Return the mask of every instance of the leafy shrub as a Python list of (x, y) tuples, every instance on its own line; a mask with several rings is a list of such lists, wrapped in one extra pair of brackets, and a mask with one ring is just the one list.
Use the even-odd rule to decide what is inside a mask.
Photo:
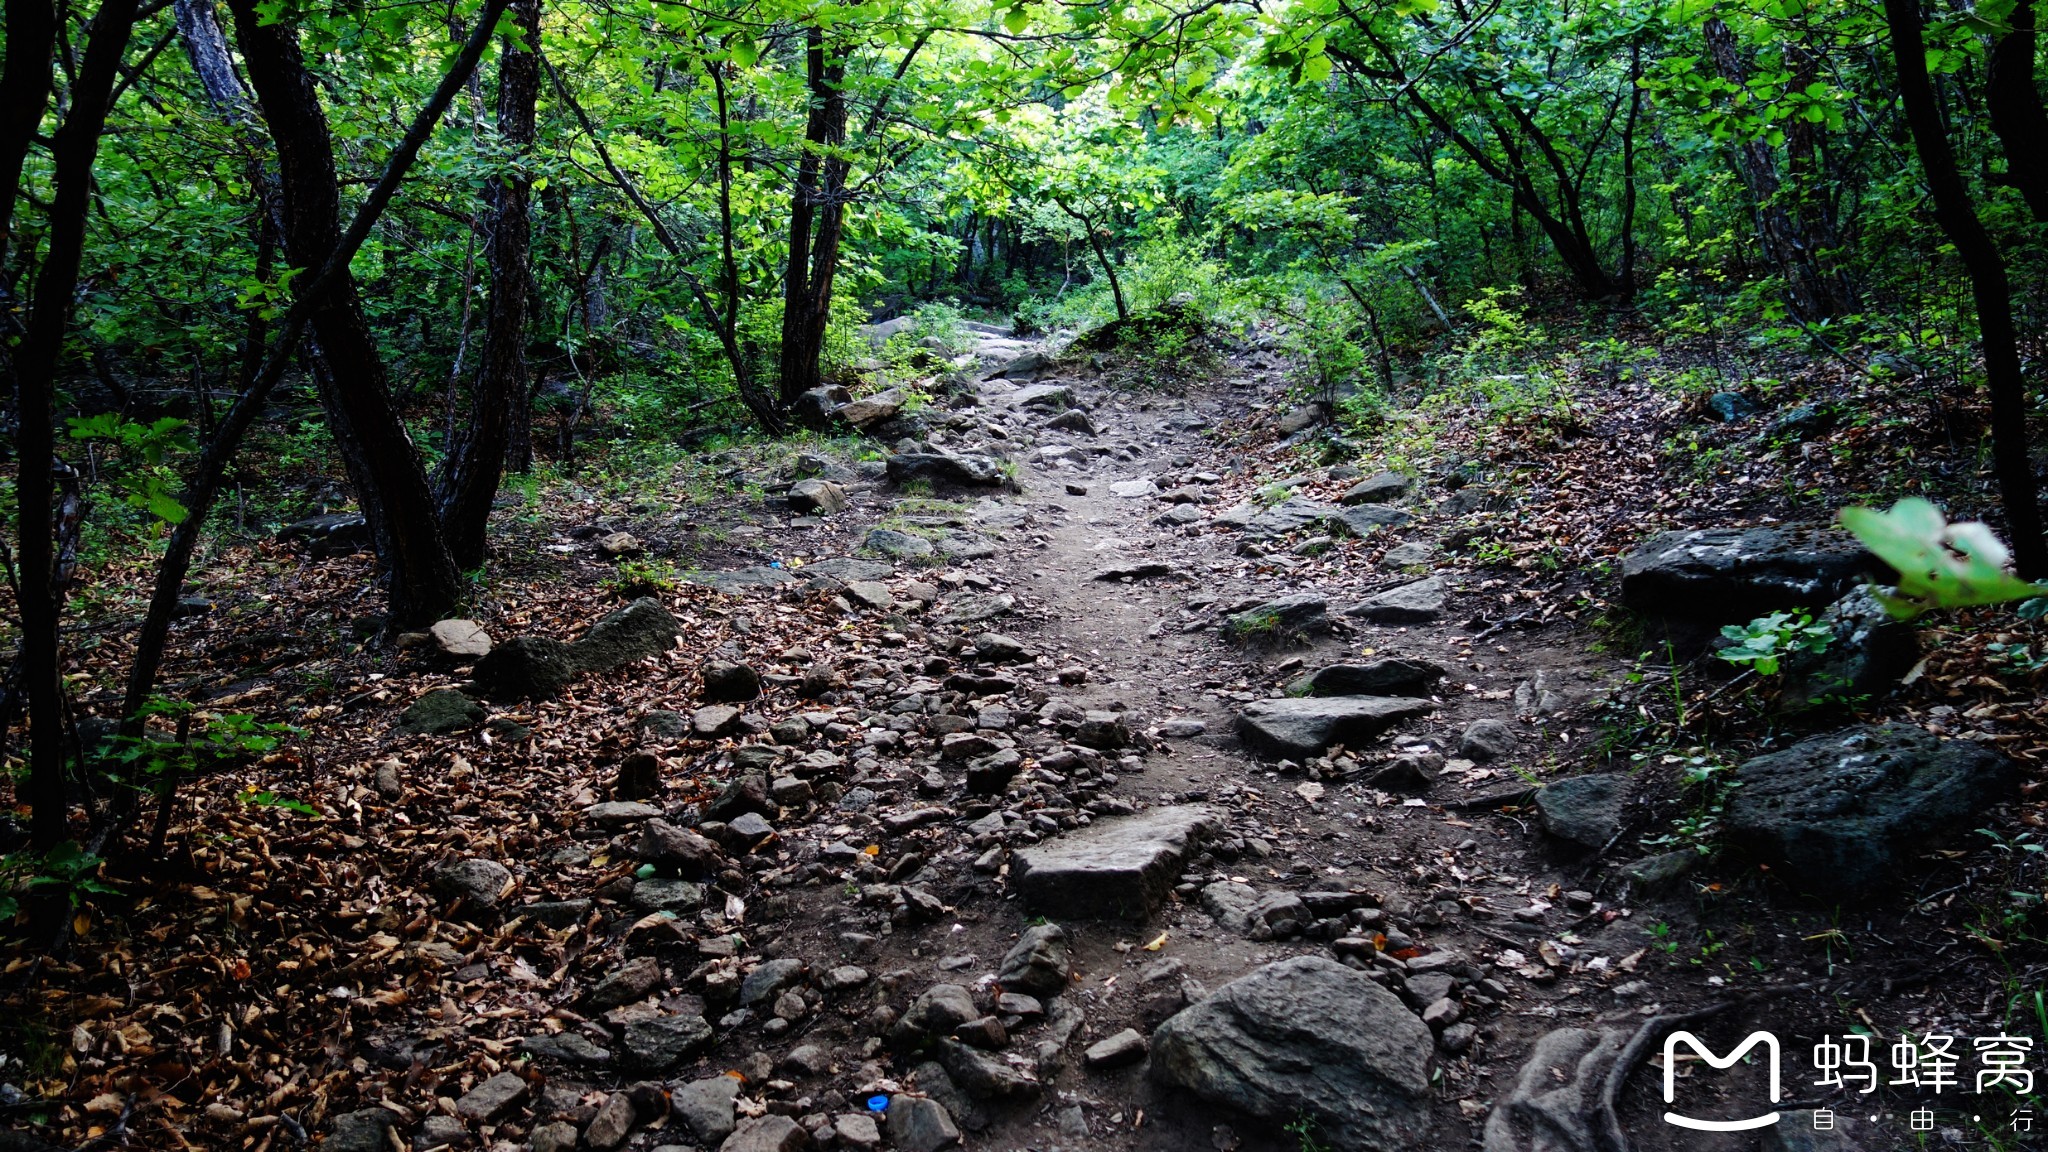
[(2020, 580), (2009, 571), (2010, 553), (1985, 524), (1977, 522), (1948, 523), (1940, 509), (1928, 501), (1916, 497), (1899, 500), (1887, 513), (1864, 507), (1843, 508), (1839, 516), (1844, 527), (1900, 574), (1896, 591), (1875, 593), (1894, 618), (1909, 619), (1930, 610), (2002, 603), (2044, 596), (2048, 587)]
[(1720, 659), (1739, 666), (1747, 665), (1760, 675), (1769, 676), (1779, 673), (1781, 659), (1800, 652), (1824, 652), (1832, 639), (1832, 631), (1825, 625), (1816, 623), (1811, 613), (1803, 612), (1777, 612), (1755, 619), (1744, 625), (1730, 625), (1722, 628), (1722, 635), (1734, 643), (1715, 653)]

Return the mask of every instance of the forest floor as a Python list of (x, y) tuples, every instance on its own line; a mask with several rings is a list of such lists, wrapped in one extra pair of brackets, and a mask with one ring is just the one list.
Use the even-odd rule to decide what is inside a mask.
[[(1252, 1118), (1162, 1083), (1140, 1051), (1083, 1053), (1130, 1027), (1142, 1034), (1233, 981), (1290, 957), (1348, 958), (1430, 1022), (1388, 1040), (1426, 1068), (1427, 1095), (1400, 1142), (1427, 1150), (1471, 1147), (1542, 1038), (1576, 1027), (1626, 1035), (1674, 1013), (1721, 1051), (1755, 1028), (1784, 1044), (1783, 1109), (1838, 1110), (1837, 1147), (2030, 1146), (1999, 1131), (2020, 1101), (1960, 1095), (1932, 1133), (1908, 1130), (1919, 1095), (1815, 1087), (1810, 1054), (1825, 1035), (1990, 1034), (2032, 1029), (2045, 958), (2002, 913), (2013, 887), (2041, 887), (2019, 845), (2039, 822), (2040, 701), (2025, 684), (1945, 667), (1982, 659), (1962, 633), (1884, 714), (1996, 738), (2028, 771), (2026, 799), (1993, 809), (1977, 842), (1933, 844), (1902, 891), (1853, 906), (1819, 903), (1726, 854), (1654, 885), (1628, 866), (1689, 841), (1643, 844), (1701, 809), (1682, 772), (1789, 738), (1781, 725), (1707, 732), (1665, 706), (1726, 684), (1691, 685), (1610, 607), (1617, 556), (1658, 529), (1774, 518), (1754, 506), (1672, 503), (1660, 446), (1697, 413), (1626, 383), (1585, 394), (1573, 428), (1460, 456), (1459, 429), (1435, 429), (1436, 466), (1385, 499), (1407, 518), (1358, 538), (1309, 525), (1261, 537), (1227, 521), (1292, 499), (1330, 506), (1374, 468), (1306, 464), (1281, 356), (1224, 340), (1214, 361), (1170, 386), (1130, 387), (1143, 368), (1076, 351), (1023, 380), (987, 379), (925, 416), (939, 452), (999, 451), (1017, 464), (1005, 485), (895, 484), (836, 445), (739, 451), (707, 466), (507, 508), (497, 579), (472, 613), (499, 643), (520, 632), (570, 639), (620, 602), (604, 542), (679, 558), (693, 579), (652, 590), (683, 630), (672, 650), (433, 734), (402, 731), (400, 718), (427, 690), (462, 685), (467, 667), (354, 638), (374, 602), (365, 556), (312, 561), (266, 542), (218, 556), (209, 612), (180, 624), (171, 681), (212, 709), (275, 714), (306, 731), (275, 754), (198, 780), (172, 828), (173, 860), (116, 862), (58, 960), (12, 959), (9, 1113), (66, 1146), (394, 1148), (719, 1147), (720, 1108), (763, 1148), (802, 1144), (764, 1119), (786, 1115), (823, 1145), (871, 1147), (859, 1116), (873, 1095), (893, 1097), (885, 1144), (937, 1147), (905, 1102), (926, 1095), (946, 1106), (971, 1149), (1264, 1149), (1350, 1146), (1292, 1114)], [(1238, 715), (1319, 666), (1421, 660), (1446, 671), (1386, 733), (1313, 757), (1261, 757), (1238, 736)], [(1110, 920), (1087, 889), (1021, 897), (1019, 855), (1115, 835), (1132, 821), (1200, 810), (1207, 834), (1170, 861), (1158, 910)], [(1530, 801), (1534, 787), (1595, 770), (1628, 776), (1620, 833), (1592, 850), (1547, 834)], [(1635, 1149), (1754, 1149), (1758, 1134), (1690, 1132), (1664, 1123), (1660, 1055), (1625, 1080), (1617, 1113)], [(1005, 954), (1045, 921), (1064, 928), (1070, 973), (1056, 996), (996, 1002)], [(957, 984), (988, 1015), (932, 1063), (902, 1019), (934, 984)], [(727, 859), (684, 864), (646, 849), (646, 822), (705, 816)], [(1763, 1098), (1756, 1064), (1704, 1078), (1682, 1069), (1695, 1111), (1739, 1115)], [(792, 516), (776, 491), (800, 470), (824, 472), (851, 500), (829, 517)], [(1429, 578), (1444, 596), (1402, 624), (1343, 614), (1346, 606)], [(706, 662), (747, 665), (766, 687), (731, 713), (703, 711)], [(1306, 594), (1300, 626), (1234, 628), (1228, 615)], [(726, 788), (753, 769), (774, 780), (768, 804)], [(85, 671), (119, 663), (122, 633), (111, 628)], [(1067, 405), (1063, 387), (1094, 430), (1045, 428)], [(1499, 755), (1481, 758), (1466, 732), (1489, 719)], [(970, 791), (966, 762), (1016, 779)], [(630, 783), (637, 752), (656, 756), (652, 787)], [(1389, 762), (1421, 766), (1408, 788), (1378, 774)], [(1021, 351), (987, 338), (984, 370)], [(1562, 1063), (1539, 1085), (1584, 1088)]]

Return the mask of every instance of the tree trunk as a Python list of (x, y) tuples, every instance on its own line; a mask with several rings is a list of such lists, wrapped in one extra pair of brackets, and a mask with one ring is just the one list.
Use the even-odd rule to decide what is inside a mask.
[(1986, 94), (1990, 122), (2000, 141), (2007, 160), (2009, 182), (2019, 191), (2037, 222), (2048, 223), (2048, 143), (2048, 121), (2034, 77), (2036, 49), (2036, 16), (2033, 0), (2017, 0), (2009, 19), (2011, 29), (1995, 46), (1990, 59)]
[(539, 82), (540, 0), (516, 0), (511, 9), (524, 48), (508, 37), (501, 56), (497, 112), (497, 131), (511, 154), (512, 169), (489, 182), (486, 191), (486, 257), (491, 279), (484, 348), (472, 392), (469, 421), (455, 430), (440, 480), (440, 517), (452, 559), (463, 570), (482, 566), (485, 557), (488, 520), (500, 481), (510, 433), (512, 407), (525, 396), (527, 373), (525, 354), (530, 268), (530, 197), (532, 177), (526, 165), (535, 137)]
[(4, 66), (0, 66), (0, 267), (5, 267), (13, 211), (25, 161), (40, 128), (51, 90), (51, 72), (57, 27), (56, 9), (50, 0), (6, 0), (4, 11), (6, 48)]
[(124, 694), (121, 731), (128, 736), (141, 735), (141, 709), (150, 696), (197, 542), (227, 469), (247, 431), (294, 358), (310, 312), (341, 279), (462, 84), (477, 63), (508, 0), (485, 0), (477, 25), (441, 83), (415, 117), (333, 251), (307, 284), (297, 286), (297, 295), (240, 396), (220, 422), (187, 476), (179, 498), (188, 515), (172, 531), (155, 577), (150, 603), (137, 637)]
[(804, 392), (819, 387), (824, 333), (829, 323), (832, 281), (836, 273), (844, 210), (841, 198), (846, 161), (824, 154), (845, 144), (847, 112), (844, 90), (844, 60), (829, 53), (822, 29), (814, 24), (806, 30), (806, 75), (810, 104), (803, 151), (793, 192), (780, 355), (780, 399), (785, 408)]
[(2048, 541), (2044, 541), (2035, 481), (2029, 459), (2025, 383), (2017, 350), (2008, 279), (2002, 256), (1978, 217), (1946, 136), (1927, 69), (1918, 0), (1885, 0), (1883, 5), (1899, 79), (1901, 101), (1932, 196), (1936, 220), (1955, 248), (1968, 273), (1978, 317), (1988, 387), (1991, 395), (1994, 469), (2011, 534), (2017, 570), (2022, 579), (2037, 580), (2048, 575)]
[[(306, 321), (321, 353), (315, 374), (333, 435), (390, 582), (389, 612), (395, 625), (432, 620), (461, 600), (463, 585), (442, 533), (431, 491), (414, 444), (390, 401), (386, 372), (350, 273), (343, 267), (334, 284), (311, 308)], [(294, 29), (287, 23), (264, 24), (257, 0), (229, 0), (238, 42), (278, 155), (285, 252), (290, 265), (304, 272), (324, 266), (340, 240), (340, 192), (330, 133), (313, 78), (306, 70)]]
[[(1754, 137), (1736, 144), (1733, 150), (1736, 167), (1751, 197), (1759, 248), (1783, 280), (1790, 304), (1803, 320), (1814, 323), (1838, 315), (1843, 309), (1821, 268), (1812, 241), (1790, 210), (1800, 197), (1784, 185), (1770, 144)], [(1733, 31), (1717, 16), (1707, 20), (1702, 29), (1708, 52), (1719, 75), (1738, 89), (1747, 89), (1748, 69)]]
[(54, 191), (48, 214), (47, 248), (35, 284), (33, 305), (15, 363), (17, 430), (18, 591), (23, 675), (29, 705), (31, 834), (35, 845), (47, 849), (66, 839), (67, 810), (63, 696), (60, 679), (54, 537), (54, 383), (71, 314), (82, 259), (94, 164), (136, 13), (136, 0), (106, 0), (92, 20), (83, 58), (69, 92), (69, 108), (51, 141)]

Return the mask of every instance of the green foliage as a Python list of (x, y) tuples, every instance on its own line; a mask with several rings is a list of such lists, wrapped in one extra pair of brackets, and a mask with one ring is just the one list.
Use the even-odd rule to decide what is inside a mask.
[(1841, 523), (1868, 548), (1900, 574), (1896, 592), (1877, 592), (1889, 614), (1906, 620), (1930, 610), (2003, 603), (2040, 597), (2048, 588), (2017, 579), (2009, 569), (2010, 554), (1986, 525), (1978, 522), (1949, 523), (1938, 507), (1916, 496), (1898, 501), (1887, 513), (1864, 507), (1844, 508), (1840, 514)]
[(1825, 651), (1833, 636), (1828, 626), (1816, 623), (1810, 613), (1780, 611), (1754, 619), (1747, 624), (1724, 626), (1721, 635), (1732, 642), (1716, 652), (1718, 658), (1738, 666), (1748, 666), (1760, 675), (1771, 676), (1779, 673), (1781, 660), (1797, 653), (1819, 653)]
[(125, 503), (173, 526), (183, 521), (188, 512), (171, 493), (178, 481), (167, 464), (171, 457), (194, 450), (185, 420), (166, 416), (147, 424), (131, 421), (118, 413), (104, 413), (88, 417), (72, 417), (67, 420), (71, 440), (108, 445), (128, 460), (129, 469), (118, 483)]
[(144, 704), (143, 717), (176, 721), (176, 738), (149, 731), (139, 736), (113, 736), (101, 752), (106, 762), (124, 767), (127, 781), (135, 786), (168, 787), (177, 777), (208, 768), (244, 761), (274, 751), (285, 737), (303, 734), (302, 730), (288, 724), (262, 721), (247, 713), (217, 714), (201, 712), (193, 703), (156, 697)]
[(0, 857), (0, 921), (12, 920), (20, 913), (20, 898), (62, 893), (71, 908), (78, 908), (89, 895), (115, 893), (115, 889), (96, 876), (103, 861), (97, 856), (86, 852), (73, 842), (66, 841), (44, 853), (24, 851)]

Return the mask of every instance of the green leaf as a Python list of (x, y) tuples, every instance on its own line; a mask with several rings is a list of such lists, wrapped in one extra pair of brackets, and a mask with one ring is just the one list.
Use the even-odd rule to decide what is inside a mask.
[(1020, 35), (1028, 28), (1030, 21), (1030, 15), (1026, 8), (1020, 5), (1008, 10), (1003, 19), (1003, 25), (1008, 32), (1013, 35)]
[(2020, 580), (2009, 571), (2009, 552), (1984, 523), (1975, 522), (1948, 523), (1939, 508), (1918, 497), (1899, 500), (1888, 513), (1862, 507), (1845, 508), (1840, 514), (1841, 524), (1900, 574), (1896, 594), (1877, 593), (1892, 616), (1905, 620), (1930, 610), (2002, 603), (2039, 597), (2048, 587)]

